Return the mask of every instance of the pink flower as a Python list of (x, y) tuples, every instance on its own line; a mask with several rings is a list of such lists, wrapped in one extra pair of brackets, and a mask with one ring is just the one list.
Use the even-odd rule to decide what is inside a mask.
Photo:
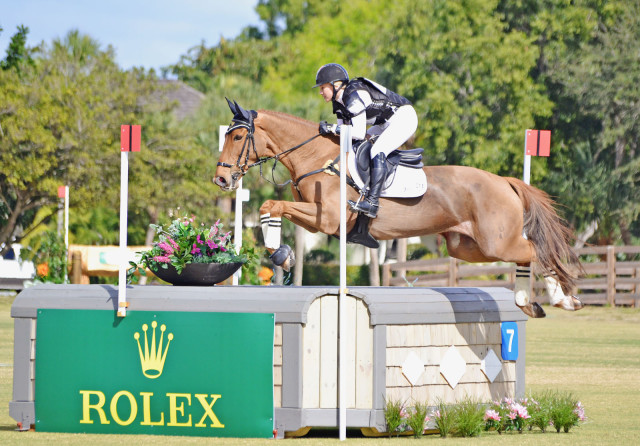
[(171, 245), (174, 249), (175, 250), (179, 249), (177, 244), (172, 238), (168, 238), (167, 240)]
[(206, 242), (207, 246), (211, 249), (215, 249), (219, 247), (213, 240), (209, 239)]
[(203, 243), (200, 237), (200, 234), (198, 234), (197, 239), (197, 243), (199, 244), (203, 244)]
[(201, 253), (201, 251), (199, 247), (198, 249), (196, 245), (194, 242), (193, 247), (191, 251), (191, 254), (197, 254)]
[(169, 257), (167, 256), (157, 256), (153, 257), (153, 260), (160, 263), (170, 263), (171, 261)]
[(511, 411), (516, 413), (517, 416), (523, 419), (527, 419), (530, 418), (530, 417), (526, 408), (520, 404), (514, 403), (511, 408)]
[(484, 419), (485, 421), (489, 420), (500, 421), (501, 419), (497, 411), (493, 410), (488, 410), (485, 412)]
[(580, 401), (579, 400), (576, 404), (573, 412), (578, 416), (579, 421), (585, 421), (586, 419), (584, 408), (584, 407)]
[(174, 250), (174, 249), (169, 243), (165, 242), (161, 242), (159, 243), (158, 244), (158, 248), (159, 247), (168, 255), (169, 255), (173, 254)]

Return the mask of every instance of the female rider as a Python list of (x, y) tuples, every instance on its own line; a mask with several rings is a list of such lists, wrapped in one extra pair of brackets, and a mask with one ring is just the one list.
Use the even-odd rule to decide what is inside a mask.
[(393, 151), (397, 149), (409, 139), (416, 131), (418, 122), (417, 114), (409, 101), (405, 98), (368, 79), (361, 77), (350, 80), (345, 68), (335, 62), (321, 66), (316, 75), (316, 85), (326, 102), (333, 101), (333, 112), (337, 117), (337, 124), (331, 125), (324, 121), (320, 123), (319, 132), (323, 134), (339, 134), (342, 123), (352, 123), (352, 137), (354, 144), (376, 137), (370, 153), (371, 157), (371, 167), (370, 183), (364, 194), (364, 198), (355, 202), (349, 199), (348, 204), (353, 212), (361, 212), (371, 218), (375, 218), (378, 212), (380, 195), (387, 172), (386, 158)]

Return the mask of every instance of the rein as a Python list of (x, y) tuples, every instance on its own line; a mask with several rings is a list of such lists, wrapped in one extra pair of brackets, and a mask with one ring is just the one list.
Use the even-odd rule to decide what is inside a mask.
[[(225, 134), (225, 135), (239, 128), (243, 128), (247, 129), (247, 134), (245, 137), (241, 151), (236, 162), (236, 167), (240, 168), (240, 173), (231, 174), (235, 181), (240, 176), (244, 176), (248, 169), (256, 166), (260, 166), (260, 176), (268, 182), (278, 187), (283, 187), (292, 184), (302, 200), (301, 192), (298, 187), (299, 182), (303, 179), (315, 174), (321, 173), (328, 169), (335, 171), (333, 165), (312, 171), (300, 176), (295, 182), (292, 178), (281, 184), (275, 181), (275, 171), (277, 164), (281, 157), (302, 147), (321, 135), (319, 133), (297, 145), (286, 150), (276, 155), (269, 157), (259, 158), (255, 145), (253, 117), (251, 114), (248, 122), (238, 121), (234, 121)], [(271, 160), (275, 160), (272, 169), (272, 181), (265, 177), (262, 170), (262, 164)], [(248, 164), (251, 148), (258, 159), (256, 163)], [(217, 166), (232, 168), (232, 164), (218, 162)], [(243, 156), (245, 161), (241, 164)]]

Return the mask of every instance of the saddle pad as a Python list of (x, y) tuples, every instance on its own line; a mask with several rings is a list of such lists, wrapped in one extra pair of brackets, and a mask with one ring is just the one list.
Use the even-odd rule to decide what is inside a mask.
[[(388, 178), (381, 193), (381, 197), (394, 198), (410, 198), (423, 196), (427, 189), (427, 180), (425, 172), (422, 168), (412, 168), (401, 165), (398, 165), (395, 174)], [(352, 154), (348, 154), (348, 172), (360, 189), (364, 188), (364, 184), (358, 173), (355, 164), (356, 160)]]

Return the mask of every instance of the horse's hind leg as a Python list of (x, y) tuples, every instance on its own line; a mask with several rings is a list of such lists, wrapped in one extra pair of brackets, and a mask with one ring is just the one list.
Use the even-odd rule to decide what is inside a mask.
[[(516, 280), (514, 289), (515, 303), (524, 313), (533, 318), (539, 318), (547, 316), (539, 304), (534, 302), (530, 302), (530, 289), (529, 285), (531, 269), (530, 266), (530, 257), (532, 253), (532, 248), (530, 244), (526, 239), (522, 238), (522, 242), (516, 245), (516, 250), (508, 249), (504, 253), (499, 250), (494, 250), (488, 255), (487, 250), (482, 250), (478, 244), (474, 239), (467, 235), (455, 232), (448, 232), (444, 234), (447, 241), (447, 247), (450, 254), (454, 257), (471, 262), (489, 262), (498, 260), (509, 261), (513, 261), (517, 262)], [(529, 257), (529, 261), (524, 261)]]

